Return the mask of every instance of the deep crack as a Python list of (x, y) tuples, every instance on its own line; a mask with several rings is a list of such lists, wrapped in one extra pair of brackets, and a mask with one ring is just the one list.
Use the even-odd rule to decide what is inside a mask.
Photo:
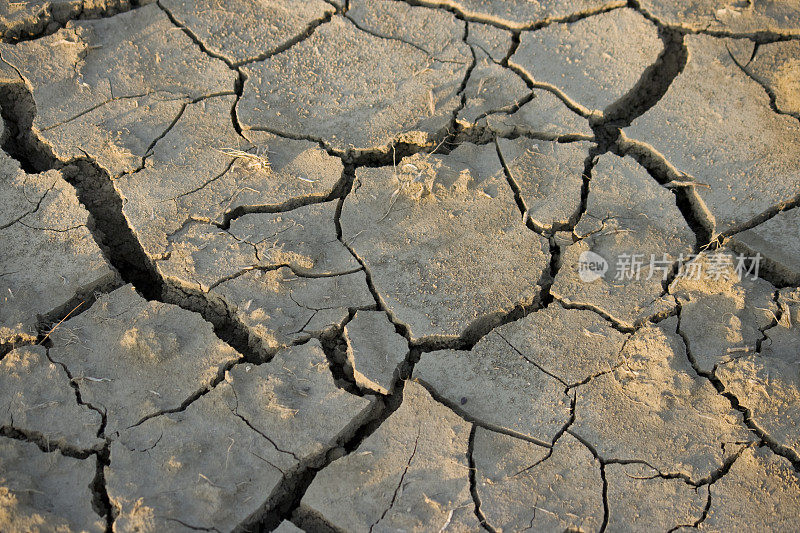
[(686, 334), (681, 330), (681, 308), (679, 304), (677, 333), (683, 341), (689, 362), (696, 373), (708, 380), (717, 392), (729, 401), (732, 409), (741, 413), (744, 425), (766, 445), (774, 453), (788, 460), (796, 471), (800, 473), (800, 456), (792, 449), (775, 441), (753, 418), (752, 413), (749, 408), (741, 404), (737, 396), (728, 390), (722, 382), (716, 375), (715, 371), (708, 372), (701, 369), (691, 350), (690, 342)]

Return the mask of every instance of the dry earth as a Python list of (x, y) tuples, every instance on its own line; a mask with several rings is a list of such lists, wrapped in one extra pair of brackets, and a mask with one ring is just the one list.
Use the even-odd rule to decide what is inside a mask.
[[(11, 0), (0, 4), (0, 438), (0, 532), (325, 531), (792, 531), (800, 524), (800, 6), (799, 0), (329, 0)], [(639, 275), (624, 269), (626, 256), (646, 262)], [(588, 258), (609, 271), (587, 276)]]

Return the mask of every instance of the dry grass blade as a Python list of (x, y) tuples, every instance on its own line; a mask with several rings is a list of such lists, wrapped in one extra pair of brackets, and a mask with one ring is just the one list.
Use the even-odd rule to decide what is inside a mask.
[(378, 221), (379, 222), (383, 221), (390, 213), (402, 189), (402, 184), (396, 189), (394, 190), (390, 198), (388, 209), (385, 213)]
[(42, 345), (56, 329), (80, 307), (86, 302), (82, 301), (77, 305), (71, 311), (54, 326), (50, 329), (46, 335), (36, 344), (38, 345)]
[(223, 148), (217, 150), (217, 151), (233, 158), (247, 160), (247, 168), (253, 168), (266, 169), (270, 168), (270, 163), (267, 156), (255, 154), (238, 149), (228, 148)]

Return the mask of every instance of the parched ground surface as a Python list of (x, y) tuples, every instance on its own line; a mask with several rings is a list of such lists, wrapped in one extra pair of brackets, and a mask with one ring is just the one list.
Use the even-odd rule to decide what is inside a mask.
[[(800, 8), (798, 0), (580, 1), (472, 0), (21, 0), (0, 4), (0, 524), (2, 532), (327, 531), (792, 531), (800, 524)], [(608, 271), (587, 277), (587, 260), (606, 259)], [(639, 275), (625, 267), (625, 257), (644, 261)]]

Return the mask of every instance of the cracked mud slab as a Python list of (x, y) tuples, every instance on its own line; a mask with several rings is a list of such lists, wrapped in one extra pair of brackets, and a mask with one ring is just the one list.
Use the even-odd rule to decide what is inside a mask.
[(565, 433), (550, 449), (509, 436), (478, 428), (475, 434), (474, 455), (477, 483), (477, 491), (481, 504), (481, 510), (490, 526), (500, 531), (521, 531), (526, 529), (537, 531), (599, 531), (603, 522), (603, 482), (598, 461), (574, 436)]
[(501, 63), (506, 56), (511, 51), (513, 44), (513, 34), (509, 31), (487, 24), (475, 22), (468, 23), (469, 31), (466, 41), (475, 51), (480, 50), (490, 58), (495, 63)]
[(798, 495), (800, 488), (797, 473), (784, 458), (774, 455), (765, 447), (747, 449), (736, 461), (727, 475), (711, 486), (711, 505), (706, 519), (700, 526), (701, 530), (719, 531), (732, 528), (744, 523), (753, 528), (780, 529), (794, 523), (800, 506)]
[(68, 371), (77, 385), (84, 402), (105, 414), (105, 434), (112, 435), (145, 419), (163, 412), (180, 408), (184, 400), (214, 384), (222, 372), (243, 356), (214, 336), (211, 326), (195, 314), (171, 305), (145, 301), (128, 285), (100, 298), (88, 311), (65, 322), (54, 334), (50, 357)]
[(65, 456), (56, 451), (45, 453), (32, 443), (0, 437), (0, 529), (8, 533), (77, 531), (99, 533), (106, 530), (105, 519), (93, 511), (90, 485), (94, 479), (96, 468), (94, 458), (82, 460)]
[(23, 76), (25, 83), (32, 91), (35, 110), (33, 129), (57, 158), (64, 161), (85, 156), (92, 158), (112, 176), (134, 171), (142, 166), (156, 139), (163, 135), (189, 102), (224, 92), (232, 94), (236, 75), (222, 62), (206, 55), (182, 32), (176, 29), (156, 4), (110, 18), (90, 21), (71, 22), (53, 35), (14, 46), (0, 45), (0, 56)]
[[(773, 301), (775, 288), (767, 281), (736, 272), (737, 256), (726, 250), (701, 254), (683, 267), (683, 274), (670, 286), (670, 293), (674, 295), (681, 306), (679, 331), (688, 344), (695, 364), (703, 372), (711, 372), (719, 366), (756, 352), (767, 328), (773, 325), (778, 308)], [(711, 268), (717, 269), (710, 279), (705, 278), (695, 279), (694, 268), (703, 269), (708, 273)]]
[(762, 2), (740, 2), (728, 0), (692, 0), (680, 2), (664, 2), (657, 0), (641, 0), (640, 5), (648, 13), (663, 23), (697, 31), (717, 32), (723, 34), (754, 34), (760, 32), (771, 32), (795, 35), (800, 29), (800, 6), (794, 1), (767, 0)]
[(613, 328), (597, 314), (589, 311), (566, 309), (554, 302), (548, 308), (536, 311), (520, 321), (511, 323), (496, 329), (496, 333), (516, 351), (520, 353), (530, 362), (555, 378), (566, 386), (571, 388), (609, 371), (619, 363), (619, 354), (629, 337)]
[(306, 32), (330, 16), (334, 9), (332, 5), (321, 0), (256, 2), (238, 1), (221, 3), (211, 0), (194, 1), (178, 0), (161, 0), (160, 5), (169, 12), (181, 26), (186, 28), (202, 42), (210, 53), (225, 58), (229, 63), (238, 64), (254, 61), (268, 56), (288, 47)]
[(281, 496), (282, 481), (301, 467), (321, 466), (328, 450), (341, 444), (369, 412), (374, 401), (353, 396), (335, 386), (324, 354), (319, 344), (315, 342), (283, 352), (263, 366), (237, 365), (214, 390), (196, 400), (184, 410), (152, 418), (140, 425), (123, 431), (111, 447), (111, 463), (106, 470), (109, 497), (120, 513), (115, 523), (116, 531), (184, 531), (187, 527), (230, 530), (243, 521), (260, 516), (270, 499)]
[(39, 346), (20, 347), (9, 353), (0, 362), (0, 410), (3, 414), (0, 420), (0, 427), (11, 432), (20, 432), (45, 443), (67, 448), (88, 449), (100, 444), (96, 436), (101, 426), (101, 414), (85, 405), (79, 405), (75, 392), (71, 385), (71, 378), (63, 367), (48, 358), (46, 348)]
[(800, 284), (800, 215), (800, 209), (794, 208), (779, 213), (768, 220), (754, 227), (733, 236), (731, 246), (738, 251), (753, 257), (760, 253), (763, 258), (761, 268), (777, 283), (796, 286)]
[(702, 521), (708, 498), (708, 485), (696, 487), (682, 479), (662, 477), (649, 466), (641, 464), (613, 464), (605, 466), (605, 476), (608, 486), (607, 500), (609, 509), (608, 531), (630, 532), (691, 526)]
[[(457, 117), (461, 124), (471, 125), (479, 122), (482, 118), (493, 115), (498, 110), (509, 108), (517, 102), (521, 101), (529, 94), (529, 90), (522, 78), (497, 63), (495, 59), (490, 57), (480, 45), (476, 45), (473, 49), (475, 56), (475, 65), (464, 89), (465, 103), (464, 107), (458, 111)], [(487, 124), (492, 124), (487, 120)]]
[(746, 410), (754, 426), (771, 442), (789, 449), (796, 455), (800, 450), (800, 435), (795, 426), (799, 384), (796, 371), (798, 342), (798, 304), (800, 297), (796, 289), (789, 288), (779, 291), (766, 281), (739, 275), (735, 271), (733, 254), (718, 253), (703, 255), (693, 261), (707, 267), (713, 262), (729, 265), (717, 281), (699, 281), (683, 278), (676, 280), (671, 289), (681, 304), (679, 332), (689, 348), (693, 364), (699, 371), (719, 381), (720, 385)]
[(389, 313), (398, 321), (408, 326), (412, 341), (427, 338), (452, 339), (469, 333), (469, 328), (481, 328), (518, 307), (532, 305), (539, 292), (538, 281), (547, 263), (549, 254), (546, 240), (527, 230), (523, 223), (493, 145), (479, 146), (465, 144), (447, 155), (418, 155), (398, 161), (397, 168), (358, 169), (355, 189), (344, 203), (341, 216), (342, 237), (371, 273), (373, 283)]
[(329, 202), (305, 206), (282, 213), (249, 214), (233, 220), (228, 231), (207, 223), (191, 221), (172, 236), (164, 259), (157, 262), (157, 268), (171, 286), (179, 302), (198, 297), (206, 298), (216, 313), (229, 315), (249, 329), (251, 347), (260, 346), (257, 351), (267, 351), (304, 341), (333, 327), (340, 327), (348, 316), (348, 309), (363, 309), (375, 307), (375, 302), (369, 290), (361, 265), (337, 239), (335, 225), (336, 203)]
[(6, 3), (0, 7), (0, 39), (15, 39), (34, 36), (50, 29), (57, 28), (70, 20), (81, 17), (90, 18), (102, 16), (108, 16), (128, 10), (135, 3), (130, 0), (54, 0), (50, 1), (42, 0), (15, 0)]
[(498, 135), (511, 137), (520, 135), (538, 138), (556, 138), (569, 135), (580, 135), (590, 139), (593, 135), (587, 121), (578, 113), (578, 109), (572, 108), (554, 93), (539, 87), (526, 73), (513, 70), (505, 65), (507, 55), (516, 50), (510, 33), (489, 24), (469, 23), (466, 41), (470, 46), (474, 55), (474, 64), (463, 90), (464, 104), (457, 114), (457, 125), (467, 128), (485, 128)]
[(620, 354), (627, 337), (610, 327), (603, 319), (590, 311), (568, 310), (554, 304), (547, 309), (538, 311), (519, 321), (498, 328), (486, 336), (470, 351), (439, 351), (425, 354), (415, 367), (414, 376), (450, 405), (489, 426), (548, 445), (570, 417), (570, 402), (565, 390), (609, 372), (620, 364)]
[(800, 406), (800, 381), (796, 370), (798, 349), (800, 345), (800, 293), (797, 289), (784, 289), (780, 294), (781, 321), (765, 329), (760, 352), (754, 350), (730, 356), (716, 367), (716, 375), (729, 391), (736, 396), (741, 404), (749, 409), (754, 421), (776, 442), (793, 450), (795, 454), (800, 454), (800, 432), (795, 424)]
[(549, 0), (533, 2), (522, 0), (515, 0), (500, 2), (481, 0), (425, 0), (422, 4), (453, 9), (472, 20), (477, 20), (507, 28), (516, 30), (533, 27), (538, 24), (553, 20), (564, 19), (583, 13), (588, 13), (600, 10), (606, 6), (615, 3), (596, 0), (582, 0), (569, 2), (561, 0)]
[(0, 220), (0, 236), (4, 250), (0, 259), (0, 343), (36, 340), (40, 326), (50, 327), (42, 321), (56, 321), (96, 290), (106, 289), (118, 283), (116, 275), (106, 261), (89, 228), (89, 214), (79, 202), (74, 190), (57, 170), (41, 174), (29, 174), (21, 170), (18, 163), (0, 151), (0, 173), (3, 177), (0, 190), (4, 205)]
[(648, 143), (665, 157), (679, 172), (687, 174), (682, 180), (698, 183), (693, 188), (705, 204), (699, 210), (717, 232), (731, 232), (771, 208), (796, 196), (800, 178), (800, 168), (794, 155), (800, 146), (800, 125), (794, 117), (777, 114), (770, 109), (769, 97), (760, 84), (748, 76), (733, 60), (726, 45), (728, 41), (700, 35), (690, 35), (685, 38), (689, 54), (688, 63), (669, 88), (663, 98), (651, 109), (633, 122), (626, 132), (631, 138)]
[[(664, 296), (663, 285), (675, 260), (692, 252), (695, 237), (677, 206), (673, 194), (654, 180), (644, 169), (629, 158), (620, 158), (607, 154), (601, 156), (591, 171), (586, 207), (571, 235), (560, 236), (563, 246), (562, 266), (556, 275), (551, 294), (565, 304), (596, 309), (624, 327), (631, 327), (647, 318), (667, 311), (672, 307), (670, 299)], [(590, 278), (578, 270), (588, 259), (604, 262), (605, 270)]]
[[(564, 380), (577, 378), (575, 382), (588, 378), (598, 369), (605, 370), (617, 354), (613, 347), (609, 350), (604, 347), (586, 358), (599, 360), (583, 362), (586, 374), (573, 370), (566, 370), (560, 357), (568, 348), (555, 341), (557, 352), (551, 353), (551, 344), (534, 333), (526, 333), (527, 329), (546, 324), (553, 318), (534, 313), (522, 321), (500, 327), (484, 337), (469, 351), (435, 351), (424, 355), (414, 370), (414, 378), (420, 381), (446, 403), (473, 419), (479, 420), (491, 427), (540, 443), (550, 443), (570, 419), (570, 399), (565, 391), (568, 385)], [(602, 332), (602, 325), (584, 316), (587, 326)], [(588, 345), (592, 346), (594, 337), (587, 337)]]
[(795, 41), (762, 44), (754, 53), (752, 60), (747, 62), (744, 67), (746, 71), (767, 89), (774, 100), (776, 108), (782, 113), (789, 114), (800, 118), (800, 59), (800, 42)]
[(537, 82), (545, 83), (562, 91), (573, 101), (590, 110), (602, 110), (622, 96), (635, 85), (644, 69), (655, 61), (662, 48), (655, 26), (632, 9), (618, 9), (569, 24), (554, 24), (535, 32), (525, 33), (516, 52), (509, 60), (510, 65), (525, 72)]
[(359, 387), (366, 388), (386, 395), (393, 389), (399, 368), (409, 350), (406, 339), (397, 333), (388, 316), (383, 312), (361, 310), (357, 312), (353, 318), (344, 328), (344, 336), (347, 342), (347, 361), (353, 370), (356, 383)]
[(444, 59), (443, 53), (452, 45), (453, 37), (464, 29), (465, 24), (443, 10), (434, 10), (389, 0), (350, 0), (346, 18), (351, 21), (364, 32), (386, 40), (392, 40), (407, 44), (423, 52), (433, 59), (438, 58)]
[(468, 478), (469, 466), (467, 453), (470, 425), (445, 407), (434, 401), (421, 385), (410, 382), (405, 387), (403, 404), (382, 426), (349, 455), (334, 462), (316, 476), (301, 502), (298, 513), (301, 524), (306, 528), (330, 526), (351, 531), (428, 531), (433, 527), (450, 529), (454, 531), (474, 531), (480, 527), (473, 511)]
[(519, 194), (525, 208), (526, 216), (539, 232), (550, 233), (574, 225), (580, 216), (581, 200), (585, 161), (589, 154), (588, 145), (584, 143), (564, 144), (536, 140), (522, 137), (514, 140), (498, 139), (498, 148), (508, 174), (518, 188)]
[[(442, 37), (463, 34), (463, 23), (450, 16), (422, 9), (425, 15), (443, 19), (426, 26), (425, 40), (438, 48), (424, 51), (405, 41), (403, 28), (398, 28), (400, 38), (380, 37), (360, 30), (347, 18), (337, 18), (320, 27), (305, 41), (264, 61), (243, 67), (247, 78), (242, 99), (236, 108), (244, 130), (269, 131), (292, 137), (317, 139), (336, 149), (387, 147), (395, 141), (423, 144), (447, 128), (460, 103), (458, 91), (472, 58), (468, 47), (461, 41), (441, 43)], [(406, 14), (412, 24), (419, 15), (414, 11)]]
[[(538, 89), (532, 91), (523, 89), (525, 85), (523, 81), (509, 70), (479, 59), (474, 71), (477, 77), (471, 77), (464, 92), (467, 98), (465, 107), (459, 114), (459, 122), (469, 125), (471, 120), (479, 128), (484, 128), (501, 138), (529, 137), (536, 139), (558, 140), (573, 137), (583, 140), (592, 140), (593, 136), (588, 121), (572, 110), (559, 98), (549, 91)], [(477, 52), (477, 56), (481, 57), (482, 52)]]
[(741, 443), (751, 442), (754, 438), (744, 427), (741, 414), (732, 408), (728, 400), (718, 394), (706, 379), (696, 374), (689, 362), (682, 339), (676, 332), (677, 319), (673, 317), (658, 324), (644, 327), (634, 334), (622, 352), (623, 364), (610, 373), (600, 376), (577, 390), (576, 419), (570, 430), (590, 443), (605, 460), (643, 461), (662, 474), (681, 474), (696, 482), (708, 477), (736, 453)]
[(114, 185), (125, 202), (123, 212), (149, 257), (158, 258), (169, 252), (168, 241), (191, 221), (206, 222), (222, 226), (230, 224), (232, 218), (251, 212), (263, 212), (324, 199), (331, 194), (341, 178), (343, 168), (340, 160), (327, 154), (312, 142), (291, 140), (264, 133), (251, 134), (252, 142), (240, 137), (232, 126), (229, 114), (236, 97), (228, 95), (209, 98), (195, 104), (189, 104), (168, 133), (155, 144), (142, 169), (114, 180)]

